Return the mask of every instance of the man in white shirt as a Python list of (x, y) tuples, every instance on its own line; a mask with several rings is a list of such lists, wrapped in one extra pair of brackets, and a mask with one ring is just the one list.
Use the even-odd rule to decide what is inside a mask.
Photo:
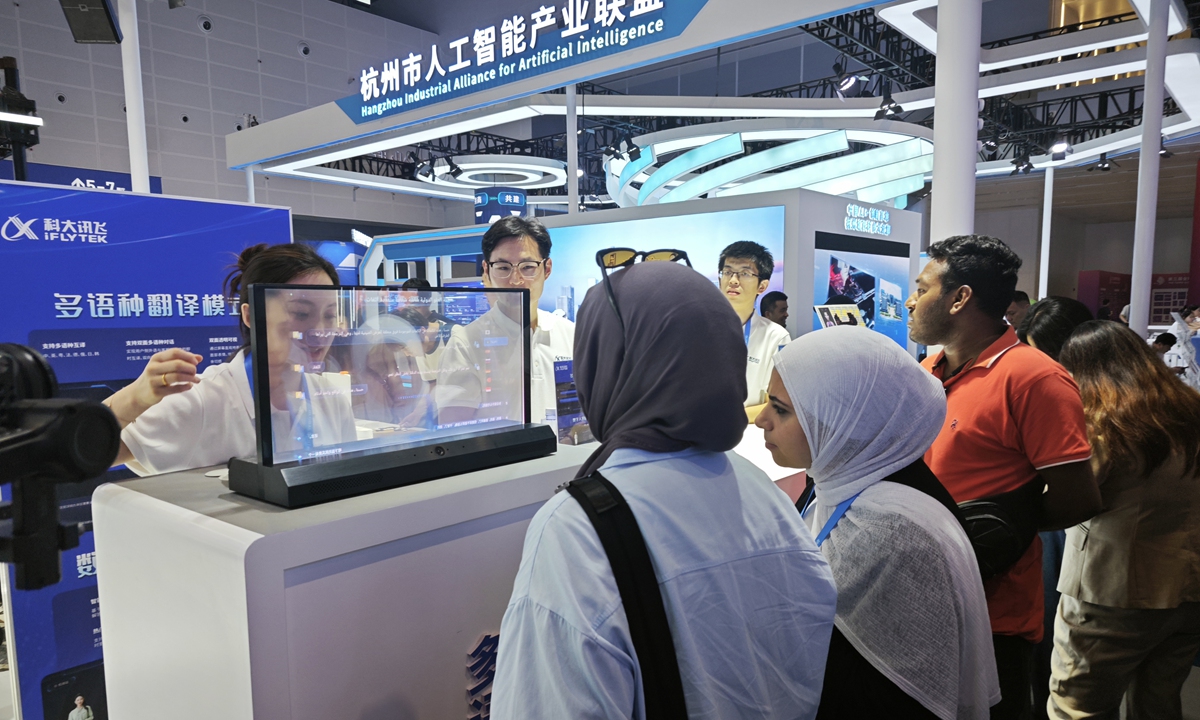
[[(545, 282), (552, 272), (551, 239), (544, 226), (537, 219), (508, 216), (493, 223), (482, 239), (483, 283), (488, 288), (528, 289), (530, 297), (531, 353), (530, 363), (531, 375), (530, 409), (531, 423), (546, 423), (548, 417), (557, 418), (554, 363), (573, 360), (574, 323), (553, 313), (537, 310)], [(475, 383), (457, 373), (439, 377), (436, 395), (441, 424), (473, 420), (483, 400), (484, 371), (480, 370)], [(473, 367), (475, 363), (466, 361), (477, 355), (475, 343), (470, 339), (474, 325), (479, 332), (493, 331), (502, 336), (519, 337), (519, 312), (512, 318), (500, 308), (494, 307), (480, 319), (465, 328), (467, 333), (455, 333), (446, 346), (440, 367), (444, 369)], [(492, 375), (493, 382), (514, 381), (519, 383), (519, 378), (502, 368)]]
[(766, 392), (774, 365), (774, 356), (792, 339), (785, 328), (755, 313), (756, 299), (767, 289), (774, 267), (774, 260), (770, 252), (759, 243), (740, 241), (731, 244), (723, 250), (719, 258), (719, 287), (731, 304), (743, 324), (747, 353), (746, 378), (748, 393), (745, 404), (748, 417), (754, 419), (767, 401)]

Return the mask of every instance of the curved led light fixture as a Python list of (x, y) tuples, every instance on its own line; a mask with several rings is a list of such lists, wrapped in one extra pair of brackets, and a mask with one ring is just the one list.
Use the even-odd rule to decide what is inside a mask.
[[(565, 164), (560, 161), (537, 157), (508, 155), (472, 155), (445, 159), (434, 164), (431, 173), (417, 176), (418, 180), (425, 183), (462, 189), (473, 189), (498, 185), (527, 189), (556, 187), (566, 184)], [(505, 176), (500, 180), (494, 176)]]
[(923, 177), (925, 173), (933, 172), (933, 155), (924, 155), (894, 163), (874, 166), (817, 183), (801, 186), (805, 189), (832, 195), (842, 195), (915, 175)]
[[(716, 196), (723, 197), (798, 188), (816, 189), (828, 181), (923, 156), (931, 153), (927, 142), (920, 139), (914, 139), (905, 142), (856, 153), (809, 165), (757, 179), (735, 187), (720, 191)], [(842, 190), (831, 194), (840, 194), (857, 188)]]
[(808, 139), (799, 140), (765, 150), (733, 161), (692, 178), (670, 191), (660, 199), (660, 203), (680, 202), (693, 199), (727, 184), (810, 159), (848, 150), (849, 146), (846, 131), (842, 130), (822, 134)]
[(743, 153), (744, 147), (740, 134), (729, 135), (686, 152), (668, 162), (650, 176), (640, 189), (637, 201), (639, 205), (643, 205), (669, 183), (694, 170)]
[(879, 203), (889, 200), (902, 197), (920, 190), (924, 187), (925, 182), (923, 173), (898, 179), (861, 189), (857, 191), (857, 199), (862, 202), (873, 203)]

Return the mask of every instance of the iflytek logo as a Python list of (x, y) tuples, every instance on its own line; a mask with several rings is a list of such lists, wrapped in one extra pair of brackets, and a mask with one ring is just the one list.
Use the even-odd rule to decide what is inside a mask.
[(54, 218), (41, 219), (41, 238), (35, 233), (34, 226), (40, 219), (34, 218), (24, 222), (18, 215), (11, 216), (0, 228), (0, 237), (9, 242), (14, 242), (22, 239), (52, 241), (107, 244), (107, 221), (77, 220)]
[(23, 237), (33, 240), (39, 240), (30, 227), (38, 220), (35, 218), (24, 222), (17, 216), (10, 216), (3, 226), (0, 226), (0, 235), (4, 240), (12, 242), (20, 239)]

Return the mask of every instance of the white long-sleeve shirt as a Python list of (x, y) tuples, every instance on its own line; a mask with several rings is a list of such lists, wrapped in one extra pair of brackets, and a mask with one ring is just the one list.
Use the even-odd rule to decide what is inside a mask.
[[(644, 536), (658, 578), (679, 663), (690, 719), (778, 718), (792, 720), (815, 717), (821, 690), (836, 601), (831, 571), (791, 502), (763, 473), (738, 455), (688, 450), (664, 455), (626, 448), (616, 450), (600, 470), (628, 501)], [(498, 720), (645, 718), (641, 675), (611, 567), (595, 532), (579, 503), (562, 491), (537, 512), (528, 530), (514, 591), (501, 626), (491, 715)]]

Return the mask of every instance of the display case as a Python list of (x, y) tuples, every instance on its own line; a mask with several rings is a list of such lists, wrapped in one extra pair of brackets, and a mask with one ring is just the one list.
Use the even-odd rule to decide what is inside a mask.
[(289, 508), (425, 481), (550, 454), (557, 448), (552, 429), (530, 423), (530, 347), (529, 294), (524, 290), (460, 288), (413, 290), (391, 288), (284, 285), (252, 285), (249, 290), (252, 335), (247, 367), (256, 412), (257, 458), (230, 460), (230, 489)]

